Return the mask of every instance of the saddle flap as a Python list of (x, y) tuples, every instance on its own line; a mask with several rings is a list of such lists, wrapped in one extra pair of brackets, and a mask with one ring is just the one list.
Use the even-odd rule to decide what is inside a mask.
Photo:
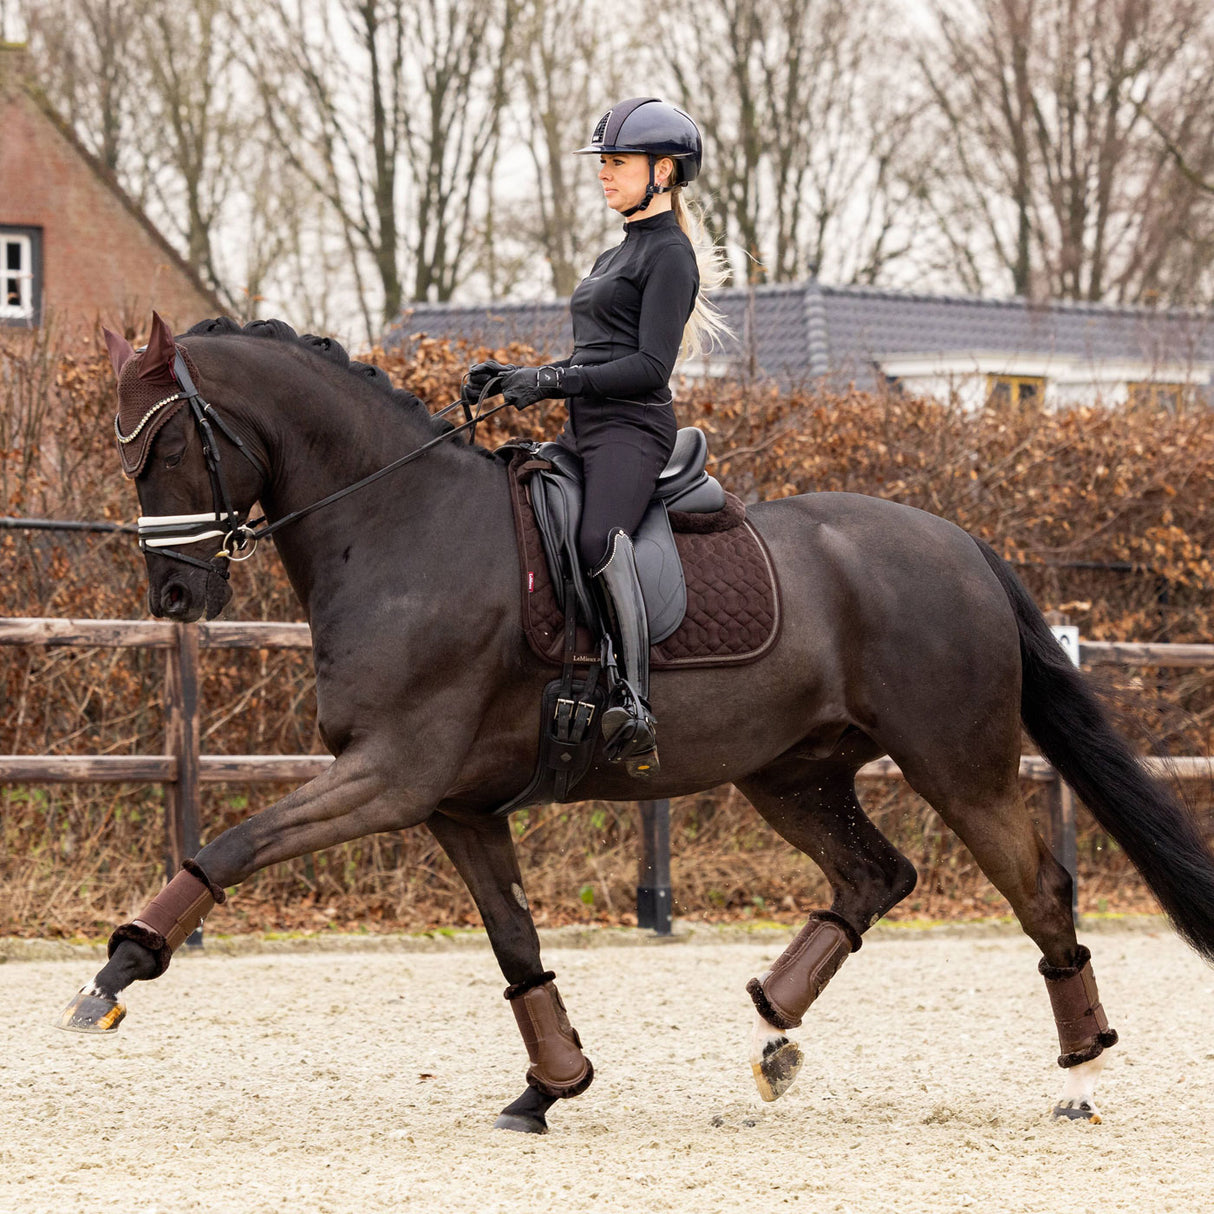
[[(680, 555), (675, 543), (667, 510), (711, 514), (724, 509), (727, 495), (717, 480), (706, 474), (707, 438), (698, 427), (684, 427), (678, 431), (673, 452), (658, 480), (653, 499), (633, 539), (636, 562), (649, 623), (651, 643), (656, 644), (674, 634), (686, 612), (686, 588)], [(534, 456), (551, 466), (537, 471), (531, 479), (531, 500), (560, 608), (564, 612), (564, 582), (569, 574), (583, 619), (595, 632), (601, 628), (598, 609), (579, 560), (576, 538), (583, 505), (582, 461), (578, 454), (560, 442), (544, 442), (534, 449)]]
[[(688, 529), (690, 520), (714, 521), (715, 515), (679, 515), (679, 530), (673, 535), (685, 581), (686, 611), (676, 631), (652, 647), (651, 670), (730, 665), (755, 661), (770, 652), (781, 631), (780, 597), (773, 563), (761, 536), (746, 519), (743, 505), (732, 495), (727, 495), (727, 524)], [(520, 590), (523, 625), (531, 650), (545, 662), (562, 666), (564, 619), (555, 597), (554, 577), (562, 578), (561, 567), (542, 536), (532, 504), (543, 490), (536, 482), (535, 450), (529, 448), (511, 458), (511, 496), (521, 562)], [(588, 635), (578, 639), (583, 664), (594, 663), (594, 643)], [(638, 545), (638, 555), (646, 561), (645, 543)], [(650, 594), (650, 602), (657, 603), (662, 594)]]
[[(581, 516), (583, 492), (579, 468), (579, 478), (575, 480), (561, 471), (540, 471), (531, 480), (531, 499), (550, 569), (554, 572), (553, 583), (562, 612), (567, 609), (563, 599), (566, 574), (574, 590), (582, 620), (596, 633), (600, 627), (598, 610), (586, 583), (585, 571), (581, 567), (576, 538)], [(574, 454), (566, 452), (566, 457), (580, 462)]]
[(634, 556), (649, 624), (651, 644), (657, 644), (674, 633), (684, 618), (687, 602), (682, 562), (676, 547), (666, 508), (660, 501), (650, 504), (633, 539)]

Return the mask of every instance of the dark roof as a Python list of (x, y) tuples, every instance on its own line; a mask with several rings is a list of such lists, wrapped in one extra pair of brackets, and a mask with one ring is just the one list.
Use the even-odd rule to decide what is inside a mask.
[(821, 287), (829, 334), (831, 370), (843, 369), (848, 358), (870, 362), (883, 356), (959, 352), (1060, 356), (1094, 362), (1114, 359), (1140, 361), (1152, 364), (1214, 362), (1214, 313), (1200, 311), (1064, 302), (1037, 304), (1022, 299), (996, 300), (956, 296), (934, 296), (858, 287)]
[(474, 345), (484, 344), (496, 349), (517, 342), (534, 347), (542, 356), (557, 357), (573, 348), (568, 300), (540, 302), (476, 304), (432, 303), (411, 303), (406, 305), (397, 321), (385, 334), (384, 345), (390, 348), (417, 334), (434, 338), (463, 339)]
[[(1041, 305), (1022, 299), (995, 300), (963, 296), (932, 295), (861, 286), (831, 286), (814, 282), (720, 289), (709, 296), (727, 316), (735, 335), (712, 360), (737, 370), (794, 382), (829, 376), (869, 386), (880, 377), (875, 364), (894, 355), (985, 353), (1064, 356), (1089, 360), (1125, 359), (1150, 363), (1214, 362), (1214, 314), (1202, 311), (1062, 302)], [(540, 303), (500, 304), (411, 304), (385, 338), (389, 346), (413, 334), (467, 339), (493, 346), (519, 340), (554, 358), (572, 346), (567, 300)]]

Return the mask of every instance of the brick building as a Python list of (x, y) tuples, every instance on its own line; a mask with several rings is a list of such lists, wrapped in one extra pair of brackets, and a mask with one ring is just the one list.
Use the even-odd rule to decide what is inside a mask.
[(0, 327), (28, 327), (50, 324), (65, 332), (91, 331), (97, 322), (133, 333), (145, 330), (151, 308), (155, 307), (178, 332), (200, 318), (223, 312), (223, 307), (115, 182), (111, 174), (75, 138), (68, 128), (23, 80), (24, 48), (0, 44)]

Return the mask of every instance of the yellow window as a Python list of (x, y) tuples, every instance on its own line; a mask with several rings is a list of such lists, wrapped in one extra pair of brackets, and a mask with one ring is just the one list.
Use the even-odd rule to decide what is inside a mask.
[(1044, 394), (1045, 382), (1044, 377), (1005, 375), (988, 375), (987, 380), (988, 403), (1010, 404), (1015, 405), (1040, 403)]
[(1127, 384), (1129, 404), (1171, 412), (1175, 412), (1193, 400), (1192, 388), (1186, 384), (1163, 382), (1141, 382)]

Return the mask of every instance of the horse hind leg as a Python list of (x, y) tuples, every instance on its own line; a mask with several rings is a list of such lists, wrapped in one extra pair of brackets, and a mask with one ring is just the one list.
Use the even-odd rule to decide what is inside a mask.
[(864, 813), (855, 794), (853, 764), (842, 767), (792, 756), (780, 760), (737, 785), (764, 818), (785, 840), (817, 862), (832, 887), (831, 908), (814, 912), (804, 928), (767, 973), (747, 984), (756, 1009), (750, 1041), (750, 1063), (761, 1098), (772, 1102), (792, 1086), (803, 1060), (800, 1049), (787, 1033), (800, 1026), (803, 1016), (848, 955), (859, 948), (863, 932), (912, 891), (918, 877), (912, 863), (899, 853)]
[(1044, 977), (1054, 1016), (1061, 1052), (1057, 1062), (1066, 1072), (1062, 1093), (1053, 1109), (1053, 1116), (1101, 1122), (1095, 1099), (1095, 1086), (1105, 1061), (1103, 1050), (1117, 1042), (1117, 1033), (1109, 1027), (1094, 981), (1089, 951), (1077, 942), (1072, 911), (1072, 879), (1046, 846), (1024, 803), (1016, 773), (1016, 757), (997, 763), (973, 762), (966, 770), (1001, 773), (983, 788), (955, 776), (943, 781), (930, 777), (913, 758), (901, 764), (910, 783), (961, 839), (992, 884), (1007, 899), (1023, 930), (1043, 952), (1039, 972)]

